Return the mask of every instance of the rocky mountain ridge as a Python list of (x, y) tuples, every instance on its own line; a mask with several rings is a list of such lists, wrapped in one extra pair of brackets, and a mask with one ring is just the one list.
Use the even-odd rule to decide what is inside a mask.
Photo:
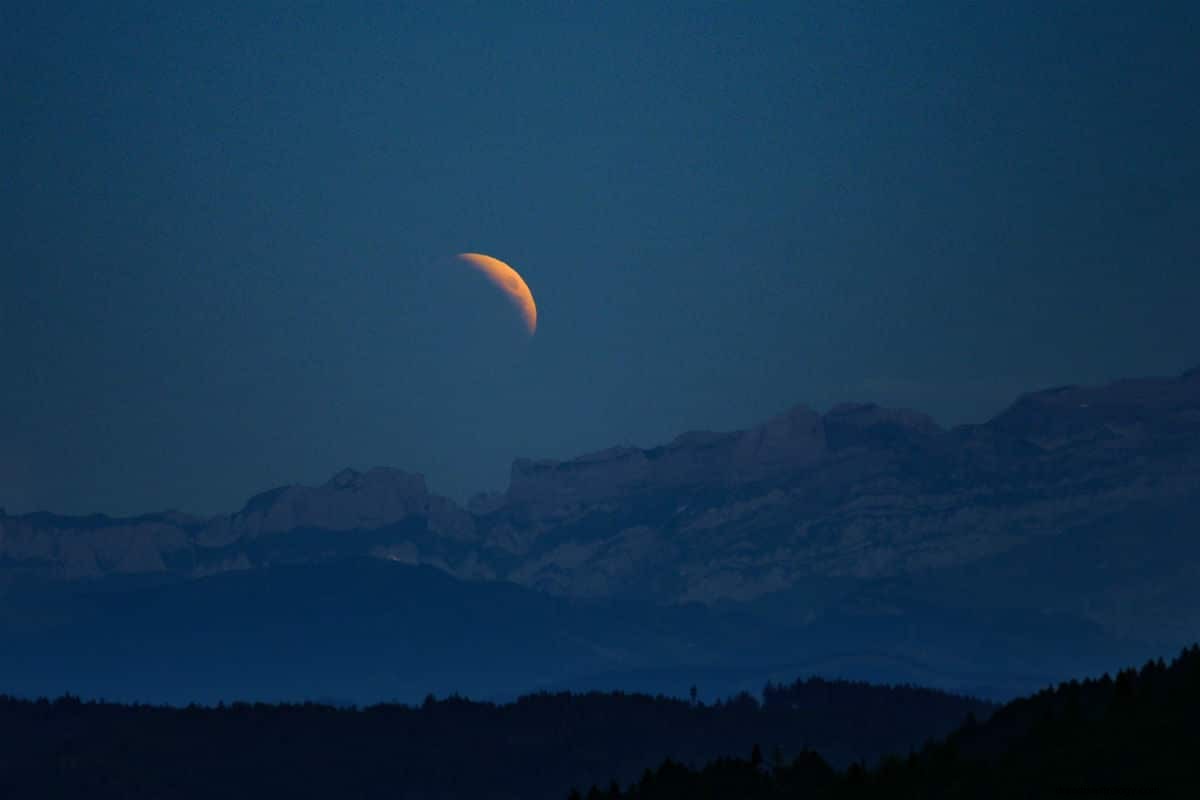
[(777, 594), (808, 592), (831, 581), (861, 584), (960, 568), (1096, 524), (1136, 506), (1170, 506), (1200, 499), (1200, 368), (1177, 377), (1126, 380), (1099, 387), (1066, 387), (1027, 394), (987, 423), (942, 429), (923, 413), (846, 403), (821, 414), (801, 405), (748, 431), (690, 432), (654, 449), (614, 448), (564, 461), (518, 459), (505, 494), (478, 497), (465, 508), (428, 490), (423, 477), (394, 469), (344, 470), (320, 487), (287, 486), (255, 496), (237, 513), (205, 520), (168, 512), (127, 519), (57, 517), (46, 513), (0, 517), (0, 587), (137, 574), (178, 581), (220, 572), (359, 555), (438, 567), (459, 578), (508, 580), (552, 594), (599, 599), (633, 594), (661, 603), (748, 603)]

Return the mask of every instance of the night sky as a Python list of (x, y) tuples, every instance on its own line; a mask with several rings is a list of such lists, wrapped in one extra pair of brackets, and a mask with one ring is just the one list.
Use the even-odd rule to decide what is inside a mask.
[[(800, 402), (822, 409), (846, 399), (924, 408), (945, 424), (983, 420), (1025, 389), (1133, 375), (1177, 373), (1200, 362), (1200, 9), (1197, 4), (999, 2), (983, 8), (944, 3), (418, 3), (113, 3), (6, 3), (0, 14), (0, 504), (12, 512), (232, 511), (250, 494), (283, 483), (322, 482), (343, 466), (390, 465), (424, 473), (433, 489), (457, 498), (504, 486), (513, 457), (564, 457), (617, 444), (655, 445), (687, 429), (742, 428)], [(498, 256), (525, 275), (539, 306), (534, 338), (498, 290), (453, 256), (466, 250)]]

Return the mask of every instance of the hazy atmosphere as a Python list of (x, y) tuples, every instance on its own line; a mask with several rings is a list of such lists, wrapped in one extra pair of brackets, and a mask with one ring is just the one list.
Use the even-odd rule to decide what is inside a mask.
[[(861, 6), (780, 2), (657, 5), (282, 3), (192, 5), (116, 2), (64, 9), (51, 4), (9, 5), (0, 15), (3, 192), (0, 196), (0, 503), (10, 511), (135, 513), (168, 507), (203, 513), (235, 510), (251, 493), (277, 484), (322, 481), (342, 466), (394, 465), (425, 474), (432, 489), (456, 497), (505, 486), (513, 457), (565, 457), (623, 442), (649, 447), (688, 429), (743, 428), (800, 402), (821, 409), (846, 399), (921, 407), (944, 424), (985, 420), (1021, 392), (1048, 384), (1179, 372), (1198, 361), (1200, 122), (1196, 5), (1182, 2), (1149, 17), (1127, 3)], [(537, 299), (540, 325), (531, 339), (498, 293), (452, 257), (463, 250), (490, 253), (520, 269)]]
[(748, 800), (1193, 798), (1200, 776), (1200, 3), (992, 2), (450, 3), (116, 2), (4, 4), (0, 17), (0, 798), (179, 800), (352, 797), (397, 800)]

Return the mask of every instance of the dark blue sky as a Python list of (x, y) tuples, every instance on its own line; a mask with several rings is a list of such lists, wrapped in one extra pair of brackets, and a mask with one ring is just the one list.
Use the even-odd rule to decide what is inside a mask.
[[(924, 408), (946, 423), (982, 420), (1026, 387), (1180, 371), (1200, 362), (1200, 12), (1195, 4), (1075, 3), (776, 3), (666, 4), (342, 3), (29, 3), (0, 10), (0, 366), (0, 503), (11, 511), (233, 510), (251, 493), (280, 483), (321, 481), (343, 466), (394, 465), (425, 473), (434, 489), (456, 496), (504, 486), (513, 456), (561, 457), (615, 444), (653, 445), (689, 428), (735, 429), (793, 405), (867, 399)], [(539, 332), (530, 341), (499, 292), (452, 257), (465, 249), (493, 254), (521, 270), (539, 303)]]

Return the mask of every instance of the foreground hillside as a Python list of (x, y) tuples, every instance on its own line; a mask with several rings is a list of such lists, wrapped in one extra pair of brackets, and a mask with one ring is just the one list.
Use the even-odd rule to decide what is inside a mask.
[(537, 694), (503, 706), (455, 698), (427, 701), (419, 707), (383, 705), (357, 710), (320, 705), (236, 705), (180, 709), (81, 702), (73, 698), (34, 702), (0, 697), (0, 797), (201, 797), (563, 798), (571, 785), (631, 780), (665, 758), (697, 763), (726, 754), (742, 752), (759, 742), (791, 752), (813, 746), (834, 763), (876, 758), (949, 731), (968, 714), (989, 715), (992, 705), (928, 690), (809, 680), (768, 688), (761, 703), (747, 694), (715, 705), (622, 693)]
[(310, 704), (172, 708), (85, 703), (69, 696), (52, 702), (0, 698), (0, 797), (208, 797), (567, 798), (570, 786), (594, 788), (572, 796), (661, 800), (668, 798), (828, 798), (1193, 797), (1200, 780), (1195, 754), (1200, 746), (1200, 646), (1191, 646), (1168, 666), (1160, 660), (1097, 679), (1071, 681), (999, 707), (936, 692), (812, 679), (767, 687), (761, 702), (745, 695), (714, 705), (624, 693), (538, 694), (504, 705), (432, 697), (419, 707), (383, 705), (357, 710)]
[[(857, 765), (837, 774), (815, 753), (806, 750), (789, 759), (766, 762), (758, 748), (747, 758), (722, 758), (697, 769), (669, 760), (624, 791), (605, 791), (603, 797), (663, 800), (678, 798), (890, 798), (1195, 797), (1200, 787), (1200, 767), (1195, 758), (1200, 746), (1200, 647), (1193, 646), (1168, 666), (1160, 660), (1096, 680), (1072, 681), (1006, 705), (985, 721), (969, 720), (944, 741), (926, 744), (918, 753), (899, 753), (870, 770)], [(587, 797), (601, 796), (594, 787)]]

